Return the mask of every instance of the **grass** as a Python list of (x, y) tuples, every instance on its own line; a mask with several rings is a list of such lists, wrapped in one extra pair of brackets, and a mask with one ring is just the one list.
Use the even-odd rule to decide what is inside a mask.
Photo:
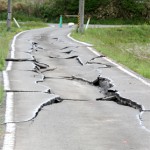
[[(7, 31), (6, 27), (6, 23), (2, 22), (0, 22), (0, 71), (2, 71), (4, 69), (5, 65), (5, 58), (7, 57), (10, 46), (10, 43), (16, 33), (17, 34), (19, 32), (24, 31), (22, 30), (27, 30), (37, 28), (44, 27), (48, 26), (44, 23), (40, 22), (32, 22), (20, 23), (21, 27), (20, 29), (17, 28), (15, 24), (12, 23), (12, 26), (10, 31)], [(3, 96), (3, 88), (1, 84), (0, 86), (0, 103), (1, 103)]]
[(118, 28), (105, 28), (93, 29), (89, 29), (82, 35), (75, 32), (72, 33), (72, 36), (77, 39), (86, 42), (93, 44), (97, 50), (101, 52), (103, 54), (111, 58), (117, 62), (126, 66), (136, 72), (147, 78), (150, 78), (150, 26), (148, 25), (141, 25), (137, 26), (134, 26)]

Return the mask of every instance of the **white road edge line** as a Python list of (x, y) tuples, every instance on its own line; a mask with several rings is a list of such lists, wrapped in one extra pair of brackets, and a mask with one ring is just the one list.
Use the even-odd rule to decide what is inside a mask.
[[(104, 59), (117, 67), (118, 69), (131, 76), (142, 82), (144, 84), (150, 87), (150, 83), (148, 82), (142, 78), (131, 72), (124, 68), (120, 65), (116, 63), (110, 59), (106, 57), (104, 57)], [(95, 55), (100, 56), (100, 54), (91, 47), (88, 47), (93, 45), (83, 42), (79, 42), (81, 41), (75, 40), (75, 39), (71, 37), (71, 33), (70, 32), (67, 36), (67, 37), (76, 42), (82, 44), (86, 45), (89, 50), (95, 54)]]
[(74, 41), (78, 43), (83, 44), (90, 47), (90, 46), (94, 46), (91, 44), (90, 44), (83, 42), (77, 40), (71, 37), (71, 33), (70, 33), (66, 36), (69, 36), (67, 37)]
[[(7, 125), (6, 123), (6, 128), (3, 144), (2, 150), (12, 150), (14, 149), (15, 139), (16, 124), (14, 123), (8, 123)], [(13, 95), (14, 95), (13, 92), (7, 92), (6, 97), (6, 103), (5, 118), (5, 122), (12, 122), (13, 120), (13, 106), (14, 108)], [(8, 70), (9, 72), (12, 68), (12, 64), (14, 64), (10, 61), (7, 66), (5, 71), (3, 71), (3, 78), (4, 86), (4, 90), (10, 90), (10, 83), (8, 74)], [(23, 33), (27, 31), (22, 31), (24, 32), (21, 32), (14, 36), (11, 46), (11, 56), (9, 57), (14, 58), (15, 58), (15, 43), (18, 36)]]

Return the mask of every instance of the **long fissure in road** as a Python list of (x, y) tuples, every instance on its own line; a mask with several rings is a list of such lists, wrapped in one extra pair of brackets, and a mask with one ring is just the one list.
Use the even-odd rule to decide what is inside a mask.
[[(141, 150), (150, 148), (150, 136), (149, 111), (150, 105), (148, 101), (149, 94), (145, 95), (142, 91), (150, 91), (146, 86), (118, 70), (115, 66), (102, 58), (106, 57), (102, 55), (96, 56), (88, 50), (84, 45), (76, 43), (67, 38), (67, 34), (71, 31), (67, 26), (62, 29), (57, 29), (48, 28), (29, 31), (19, 36), (15, 44), (15, 58), (9, 58), (5, 60), (13, 63), (12, 70), (8, 71), (10, 82), (10, 90), (5, 91), (14, 93), (14, 120), (11, 122), (4, 122), (7, 124), (12, 123), (16, 123), (16, 135), (15, 150), (29, 150), (33, 148), (37, 150), (58, 149), (70, 149), (74, 150), (81, 149), (101, 149), (105, 150), (112, 149), (119, 150), (123, 148), (124, 150), (132, 149)], [(144, 139), (140, 141), (143, 136), (144, 134)], [(26, 145), (27, 141), (31, 141)], [(135, 91), (135, 86), (138, 87)]]

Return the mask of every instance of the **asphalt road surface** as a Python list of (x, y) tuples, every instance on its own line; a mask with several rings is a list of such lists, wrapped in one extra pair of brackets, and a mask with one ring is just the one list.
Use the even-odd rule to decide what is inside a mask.
[[(27, 31), (17, 36), (13, 44), (10, 57), (7, 60), (8, 64), (11, 63), (8, 69), (4, 72), (5, 76), (5, 80), (9, 80), (9, 88), (6, 84), (5, 89), (7, 93), (7, 101), (12, 99), (11, 109), (13, 111), (8, 113), (11, 117), (6, 118), (6, 132), (3, 150), (90, 150), (150, 150), (150, 84), (137, 75), (126, 70), (121, 69), (113, 63), (109, 62), (106, 57), (100, 54), (98, 56), (88, 49), (86, 45), (75, 42), (66, 36), (71, 32), (71, 28), (64, 26), (62, 28), (52, 27)], [(7, 128), (11, 127), (12, 131), (7, 132)]]

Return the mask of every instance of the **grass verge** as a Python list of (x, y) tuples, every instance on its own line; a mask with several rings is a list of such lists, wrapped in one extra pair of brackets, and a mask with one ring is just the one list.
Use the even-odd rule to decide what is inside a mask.
[(150, 30), (150, 26), (148, 25), (141, 25), (137, 26), (124, 27), (116, 28), (105, 28), (93, 29), (89, 29), (84, 33), (86, 34), (79, 34), (74, 31), (72, 34), (73, 37), (81, 41), (87, 42), (93, 44), (96, 50), (100, 51), (103, 54), (111, 58), (117, 62), (122, 64), (126, 66), (136, 72), (147, 78), (150, 78)]
[[(2, 22), (0, 22), (0, 71), (2, 71), (4, 69), (5, 65), (5, 58), (7, 57), (9, 48), (10, 47), (10, 43), (16, 33), (17, 34), (19, 32), (24, 31), (22, 30), (27, 30), (37, 28), (44, 27), (48, 26), (44, 23), (40, 22), (32, 22), (20, 23), (21, 27), (22, 28), (18, 28), (15, 26), (16, 25), (12, 23), (12, 27), (10, 31), (7, 31), (6, 27), (6, 23)], [(3, 89), (2, 85), (0, 85), (0, 103), (1, 103), (3, 96)], [(0, 83), (1, 84), (1, 81)]]

